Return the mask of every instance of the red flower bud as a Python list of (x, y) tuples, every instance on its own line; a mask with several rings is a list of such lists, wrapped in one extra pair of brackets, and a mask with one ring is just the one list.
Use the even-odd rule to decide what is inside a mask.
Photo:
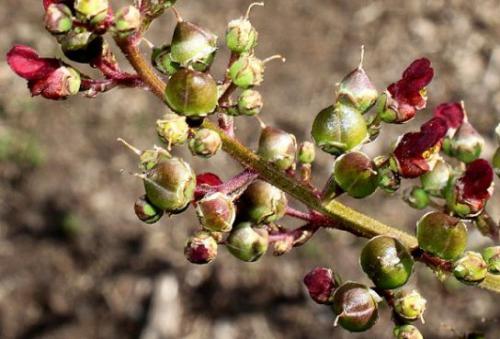
[(434, 112), (434, 117), (438, 117), (444, 119), (448, 126), (449, 131), (448, 134), (452, 133), (453, 134), (462, 124), (465, 118), (465, 114), (462, 105), (459, 103), (443, 103), (436, 108)]
[[(218, 186), (222, 184), (223, 182), (217, 175), (209, 172), (204, 173), (200, 174), (196, 177), (196, 183), (197, 187), (207, 186), (212, 187)], [(202, 191), (196, 190), (195, 195), (195, 200), (197, 201), (203, 198), (203, 197), (205, 193)]]
[(338, 285), (334, 278), (333, 273), (331, 269), (321, 267), (317, 267), (312, 270), (305, 276), (303, 281), (306, 286), (309, 293), (312, 299), (316, 302), (320, 304), (330, 304), (332, 295), (334, 290)]

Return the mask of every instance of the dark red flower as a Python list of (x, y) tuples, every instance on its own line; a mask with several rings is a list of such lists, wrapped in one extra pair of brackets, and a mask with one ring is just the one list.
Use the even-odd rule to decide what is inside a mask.
[(480, 212), (492, 194), (492, 186), (494, 178), (494, 172), (492, 167), (489, 162), (483, 159), (478, 159), (468, 164), (464, 175), (457, 180), (455, 186), (457, 196), (455, 201), (458, 203), (467, 205), (471, 210), (469, 214), (476, 214)]
[(440, 149), (443, 139), (446, 134), (448, 129), (446, 121), (438, 117), (434, 117), (422, 125), (419, 132), (411, 132), (404, 135), (398, 143), (393, 153), (394, 156), (397, 161), (400, 175), (406, 178), (414, 178), (422, 175), (431, 170), (431, 164), (432, 158)]
[(332, 270), (327, 268), (317, 267), (309, 272), (304, 278), (303, 282), (304, 282), (311, 297), (314, 301), (320, 304), (326, 304), (330, 303), (330, 299), (334, 290), (337, 286), (334, 278)]
[(454, 130), (458, 129), (462, 124), (465, 118), (465, 114), (462, 105), (459, 103), (442, 103), (435, 109), (434, 114), (435, 117), (440, 117), (446, 121), (449, 129)]
[(208, 172), (200, 174), (196, 177), (197, 183), (197, 188), (195, 192), (195, 201), (200, 200), (204, 196), (206, 192), (206, 188), (218, 186), (224, 183), (223, 182), (216, 174), (215, 174)]

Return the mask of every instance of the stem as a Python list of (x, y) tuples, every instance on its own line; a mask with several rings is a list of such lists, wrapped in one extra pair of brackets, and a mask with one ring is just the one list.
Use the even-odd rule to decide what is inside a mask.
[[(280, 171), (275, 167), (262, 159), (238, 141), (230, 137), (206, 118), (202, 126), (218, 132), (223, 142), (223, 149), (243, 166), (251, 169), (258, 173), (260, 178), (279, 188), (311, 209), (337, 222), (334, 228), (346, 231), (359, 236), (369, 238), (379, 235), (387, 235), (398, 239), (407, 247), (413, 250), (418, 247), (418, 242), (415, 237), (396, 228), (386, 225), (335, 200), (322, 202), (312, 190), (302, 183)], [(135, 45), (127, 40), (115, 38), (116, 42), (140, 77), (153, 93), (163, 101), (166, 85), (152, 70)], [(500, 293), (500, 277), (489, 274), (479, 287)]]

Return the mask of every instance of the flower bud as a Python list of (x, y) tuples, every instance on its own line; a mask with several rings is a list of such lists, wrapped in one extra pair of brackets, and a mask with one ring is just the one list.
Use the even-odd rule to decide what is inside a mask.
[(380, 156), (373, 159), (374, 164), (378, 175), (378, 186), (385, 191), (389, 193), (393, 193), (397, 191), (400, 187), (401, 183), (401, 179), (398, 171), (398, 167), (396, 162), (393, 157)]
[(434, 196), (442, 196), (443, 189), (447, 186), (451, 173), (450, 166), (441, 158), (436, 161), (434, 168), (430, 171), (420, 176), (420, 180), (422, 185), (422, 188), (430, 194)]
[(370, 278), (376, 286), (382, 289), (393, 289), (403, 286), (408, 280), (412, 272), (414, 261), (408, 250), (396, 239), (386, 236), (377, 236), (369, 240), (361, 252), (360, 263), (363, 270)]
[(417, 235), (419, 247), (425, 251), (446, 260), (453, 260), (459, 257), (464, 251), (467, 244), (467, 229), (465, 224), (456, 218), (441, 212), (431, 212), (424, 215), (417, 223)]
[(156, 46), (153, 50), (151, 57), (151, 61), (156, 70), (166, 75), (172, 76), (174, 74), (180, 69), (180, 65), (172, 60), (170, 51), (171, 51), (170, 45), (166, 45), (158, 48)]
[(170, 113), (166, 114), (160, 119), (156, 121), (156, 128), (158, 135), (162, 141), (169, 145), (178, 145), (182, 144), (187, 140), (189, 132), (189, 127), (186, 121), (186, 117), (180, 116), (176, 114)]
[(266, 127), (262, 130), (259, 142), (257, 153), (261, 158), (275, 165), (279, 170), (286, 170), (294, 168), (297, 149), (297, 143), (294, 135), (273, 127)]
[(242, 261), (251, 262), (257, 261), (268, 249), (269, 239), (268, 232), (264, 228), (252, 227), (252, 224), (248, 222), (243, 222), (234, 227), (226, 241), (226, 246), (231, 254)]
[(334, 291), (332, 309), (337, 316), (335, 324), (339, 324), (345, 329), (352, 332), (360, 332), (365, 331), (372, 327), (376, 322), (378, 318), (378, 302), (382, 299), (372, 290), (364, 285), (352, 282), (346, 282)]
[(303, 281), (311, 297), (316, 303), (321, 304), (331, 304), (332, 300), (333, 293), (336, 287), (338, 287), (338, 283), (335, 278), (331, 269), (321, 267), (317, 267), (309, 272), (304, 278)]
[(406, 324), (404, 325), (396, 326), (394, 329), (394, 335), (396, 339), (423, 339), (423, 337), (418, 328), (412, 325)]
[(483, 258), (487, 264), (488, 268), (488, 271), (493, 274), (500, 274), (500, 246), (491, 246), (493, 247), (488, 247), (483, 250), (482, 254)]
[(257, 224), (270, 223), (276, 221), (285, 215), (287, 203), (287, 199), (284, 192), (264, 181), (258, 180), (248, 186), (240, 200), (241, 212), (252, 221)]
[(492, 162), (493, 167), (496, 174), (500, 179), (500, 147), (498, 147), (493, 157)]
[(426, 299), (424, 299), (418, 291), (414, 290), (410, 292), (406, 291), (399, 291), (395, 293), (394, 300), (394, 310), (396, 314), (402, 318), (407, 320), (411, 320), (422, 319), (422, 317), (426, 307)]
[(298, 157), (299, 162), (303, 164), (310, 164), (314, 162), (316, 154), (315, 149), (315, 147), (313, 143), (308, 141), (302, 142), (299, 148)]
[(134, 33), (139, 30), (141, 23), (141, 14), (139, 10), (134, 6), (130, 5), (122, 8), (117, 12), (115, 17), (114, 24), (114, 29), (115, 33), (122, 37), (126, 37)]
[(109, 5), (108, 0), (75, 0), (74, 5), (75, 10), (77, 15), (80, 20), (91, 22), (93, 24), (98, 24), (102, 22), (106, 19), (108, 13)]
[(378, 92), (371, 82), (364, 69), (360, 66), (347, 75), (338, 85), (337, 92), (337, 102), (343, 102), (344, 104), (351, 105), (357, 110), (364, 114), (371, 107), (374, 105), (378, 97)]
[(349, 152), (341, 156), (335, 161), (334, 174), (335, 182), (346, 192), (351, 196), (355, 198), (364, 198), (372, 194), (376, 190), (378, 183), (378, 175), (370, 158), (363, 153), (359, 152)]
[(218, 192), (209, 194), (196, 203), (196, 212), (200, 222), (204, 229), (213, 232), (227, 232), (231, 231), (236, 215), (236, 208), (231, 198), (225, 194)]
[(33, 96), (40, 95), (46, 98), (55, 100), (64, 99), (69, 96), (77, 94), (79, 91), (81, 83), (80, 73), (71, 67), (67, 66), (62, 66), (52, 72), (48, 78), (32, 82), (28, 85)]
[(217, 37), (211, 33), (192, 23), (183, 21), (180, 21), (175, 28), (171, 44), (171, 57), (173, 61), (185, 66), (198, 61), (205, 60), (217, 49)]
[(232, 52), (237, 53), (247, 53), (251, 51), (256, 46), (257, 42), (258, 34), (256, 30), (251, 23), (247, 18), (240, 18), (229, 22), (226, 33), (226, 45)]
[(234, 62), (229, 69), (228, 74), (232, 81), (235, 85), (241, 88), (246, 89), (253, 86), (257, 86), (261, 84), (263, 80), (265, 67), (263, 61), (259, 59), (252, 55), (241, 55), (239, 59)]
[(410, 206), (415, 209), (421, 210), (427, 208), (430, 202), (430, 198), (428, 193), (422, 188), (415, 186), (405, 193), (404, 199), (408, 204)]
[(257, 115), (262, 111), (263, 105), (263, 101), (260, 92), (250, 89), (248, 89), (243, 91), (240, 95), (238, 99), (238, 112), (243, 115), (248, 116), (253, 116)]
[(475, 160), (479, 157), (484, 146), (484, 140), (482, 137), (474, 128), (468, 121), (464, 121), (460, 127), (451, 141), (451, 155), (465, 163), (469, 163)]
[(58, 4), (52, 3), (47, 9), (45, 13), (44, 21), (46, 29), (52, 34), (57, 35), (66, 33), (70, 31), (73, 25), (73, 19), (71, 9), (67, 6), (63, 4)]
[(196, 183), (196, 176), (190, 165), (180, 158), (172, 157), (170, 158), (162, 157), (152, 169), (147, 172), (144, 180), (144, 184), (148, 200), (157, 207), (171, 213), (177, 213), (184, 210), (193, 199)]
[(199, 231), (193, 235), (188, 239), (184, 249), (184, 253), (187, 260), (194, 264), (206, 264), (211, 262), (216, 258), (217, 254), (218, 245), (216, 241), (209, 232)]
[(471, 285), (478, 284), (484, 280), (487, 274), (488, 270), (488, 265), (480, 254), (476, 252), (471, 251), (467, 251), (459, 260), (454, 263), (453, 273), (456, 279), (460, 281), (465, 284)]
[(355, 148), (368, 139), (368, 132), (366, 123), (360, 112), (349, 105), (338, 104), (329, 107), (321, 111), (316, 117), (313, 123), (311, 134), (316, 145), (326, 152), (335, 155), (339, 155)]
[(63, 36), (60, 41), (61, 47), (65, 56), (70, 60), (81, 63), (89, 63), (101, 55), (103, 50), (103, 38), (95, 35), (87, 31), (78, 31), (74, 30)]
[(211, 157), (217, 153), (221, 148), (222, 144), (222, 140), (217, 132), (210, 129), (201, 128), (203, 129), (196, 130), (193, 137), (189, 141), (189, 148), (192, 154), (195, 155), (207, 158)]
[(213, 77), (209, 74), (187, 69), (180, 69), (169, 79), (165, 94), (165, 99), (171, 109), (181, 115), (192, 117), (203, 117), (214, 111), (217, 105), (218, 97), (217, 86)]
[(134, 210), (136, 215), (139, 219), (145, 223), (150, 224), (157, 223), (163, 215), (163, 210), (159, 209), (150, 203), (147, 199), (145, 195), (140, 197), (136, 201), (134, 205)]

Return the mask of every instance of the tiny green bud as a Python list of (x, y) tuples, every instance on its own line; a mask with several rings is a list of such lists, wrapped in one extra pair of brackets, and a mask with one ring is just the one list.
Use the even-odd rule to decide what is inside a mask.
[(264, 181), (258, 180), (250, 184), (243, 194), (240, 200), (241, 212), (253, 222), (257, 224), (270, 223), (276, 221), (285, 215), (287, 204), (287, 199), (284, 192)]
[(336, 183), (346, 192), (351, 196), (355, 198), (364, 198), (372, 194), (376, 189), (378, 185), (378, 175), (370, 158), (363, 153), (359, 152), (349, 152), (341, 156), (335, 161), (334, 172), (334, 178)]
[(465, 224), (458, 219), (442, 212), (431, 212), (424, 215), (417, 223), (417, 236), (420, 248), (434, 255), (446, 260), (453, 260), (459, 257), (464, 251), (467, 244), (467, 229)]
[(67, 6), (63, 4), (59, 4), (53, 3), (47, 9), (45, 13), (44, 21), (46, 29), (52, 34), (57, 35), (66, 33), (70, 31), (73, 25), (73, 19), (71, 9)]
[(216, 241), (209, 232), (199, 231), (190, 237), (187, 241), (184, 249), (184, 253), (187, 260), (194, 264), (206, 264), (212, 262), (216, 258), (217, 254), (218, 245)]
[(479, 158), (479, 157), (484, 146), (484, 140), (482, 137), (468, 121), (464, 121), (451, 141), (451, 151), (452, 155), (461, 161), (467, 163), (469, 163)]
[(164, 74), (170, 76), (176, 73), (180, 69), (180, 65), (172, 60), (170, 50), (170, 45), (166, 45), (159, 48), (153, 48), (152, 56), (151, 57), (153, 66), (159, 71)]
[(360, 332), (365, 331), (372, 327), (376, 322), (378, 318), (378, 303), (381, 299), (375, 292), (364, 285), (352, 282), (346, 282), (336, 289), (333, 296), (333, 303), (332, 308), (337, 317), (334, 324), (338, 324), (348, 331), (355, 332)]
[(351, 105), (362, 113), (364, 113), (374, 105), (378, 97), (378, 93), (375, 87), (374, 87), (364, 69), (360, 66), (347, 75), (338, 85), (337, 92), (337, 102), (342, 102)]
[(222, 141), (219, 135), (216, 131), (209, 129), (202, 128), (195, 131), (194, 136), (190, 138), (189, 143), (189, 148), (192, 154), (195, 155), (207, 158), (211, 157), (217, 153), (221, 149)]
[(233, 52), (238, 53), (248, 53), (254, 48), (257, 43), (258, 33), (251, 23), (247, 18), (240, 18), (229, 22), (226, 33), (226, 44), (229, 49)]
[(179, 114), (191, 117), (203, 117), (214, 111), (217, 105), (218, 97), (217, 85), (212, 75), (188, 69), (180, 69), (169, 79), (165, 94), (165, 98), (170, 108)]
[(157, 165), (162, 159), (170, 159), (171, 155), (165, 150), (161, 148), (155, 148), (153, 149), (149, 149), (142, 152), (138, 153), (140, 155), (139, 168), (143, 171), (147, 171), (151, 169)]
[(394, 311), (402, 318), (407, 320), (411, 320), (422, 319), (422, 317), (426, 307), (426, 299), (422, 297), (420, 293), (415, 290), (410, 291), (412, 292), (404, 291), (399, 291), (395, 293), (394, 300)]
[(190, 22), (179, 21), (175, 29), (171, 44), (171, 57), (173, 61), (185, 66), (201, 60), (207, 61), (207, 58), (217, 50), (217, 37), (213, 34)]
[(262, 111), (263, 105), (263, 100), (259, 91), (248, 89), (243, 91), (240, 95), (238, 99), (238, 112), (243, 115), (248, 116), (253, 116), (257, 115)]
[(251, 262), (257, 261), (268, 249), (269, 239), (268, 232), (264, 228), (252, 227), (252, 224), (248, 222), (243, 222), (234, 227), (226, 241), (226, 245), (230, 253), (242, 261)]
[(450, 166), (442, 159), (438, 159), (433, 169), (420, 177), (422, 188), (430, 194), (436, 196), (442, 196), (443, 189), (447, 186), (451, 173)]
[(482, 282), (485, 278), (487, 274), (488, 270), (488, 265), (480, 254), (476, 252), (471, 251), (467, 251), (460, 259), (456, 261), (454, 265), (453, 272), (455, 278), (465, 284), (473, 285)]
[(420, 187), (415, 186), (408, 190), (405, 195), (404, 199), (412, 208), (421, 210), (427, 208), (430, 202), (430, 198), (429, 195), (426, 190)]
[(231, 198), (225, 194), (218, 192), (212, 194), (208, 194), (196, 203), (196, 212), (202, 226), (207, 230), (213, 232), (227, 232), (231, 231), (236, 215), (236, 208)]
[(115, 17), (114, 24), (114, 29), (115, 33), (121, 37), (125, 37), (130, 35), (137, 31), (140, 27), (141, 23), (141, 14), (139, 10), (134, 6), (130, 5), (122, 8), (117, 12)]
[(401, 183), (401, 179), (397, 168), (397, 164), (393, 157), (380, 156), (373, 159), (374, 164), (376, 169), (378, 173), (378, 186), (385, 191), (389, 193), (393, 193), (397, 191), (400, 187)]
[(315, 147), (313, 143), (308, 141), (302, 142), (299, 148), (298, 157), (299, 162), (303, 164), (310, 164), (314, 162), (316, 154), (315, 149)]
[(334, 106), (330, 106), (318, 113), (313, 123), (311, 134), (316, 145), (326, 152), (335, 155), (339, 155), (349, 150), (353, 150), (368, 139), (368, 132), (366, 123), (361, 113), (350, 105), (338, 104)]
[(136, 215), (139, 219), (145, 223), (150, 224), (157, 223), (163, 215), (163, 210), (159, 209), (152, 204), (148, 201), (145, 195), (140, 197), (136, 201), (134, 205), (134, 210)]
[(103, 48), (103, 38), (95, 35), (88, 31), (73, 30), (61, 37), (59, 41), (64, 54), (70, 60), (81, 63), (88, 63), (90, 62), (102, 54)]
[(156, 128), (158, 135), (162, 141), (169, 145), (178, 145), (182, 144), (187, 140), (189, 132), (189, 127), (186, 121), (186, 117), (181, 116), (171, 113), (166, 114), (160, 119), (156, 121)]
[(423, 339), (423, 337), (418, 328), (412, 325), (406, 324), (404, 325), (396, 326), (394, 329), (394, 335), (396, 339)]
[(492, 162), (493, 167), (496, 174), (500, 179), (500, 147), (498, 147), (493, 157)]
[(246, 89), (250, 87), (257, 86), (261, 84), (263, 80), (265, 66), (263, 61), (259, 59), (252, 55), (241, 55), (239, 59), (234, 62), (229, 69), (228, 74), (232, 81), (235, 85), (241, 88)]
[(482, 255), (484, 259), (488, 266), (488, 271), (493, 274), (500, 274), (500, 246), (491, 246), (493, 247), (488, 247), (483, 250)]
[(74, 5), (75, 10), (79, 19), (90, 22), (93, 24), (98, 24), (105, 20), (108, 13), (109, 5), (108, 0), (75, 0)]
[(294, 169), (297, 149), (296, 139), (294, 135), (273, 127), (266, 127), (262, 129), (257, 153), (263, 159), (275, 165), (279, 170), (287, 170), (293, 168)]
[(386, 236), (378, 236), (373, 238), (366, 244), (361, 253), (360, 262), (363, 271), (367, 274), (377, 287), (384, 289), (393, 289), (403, 286), (408, 280), (412, 272), (414, 262), (411, 255), (401, 242), (394, 238)]

